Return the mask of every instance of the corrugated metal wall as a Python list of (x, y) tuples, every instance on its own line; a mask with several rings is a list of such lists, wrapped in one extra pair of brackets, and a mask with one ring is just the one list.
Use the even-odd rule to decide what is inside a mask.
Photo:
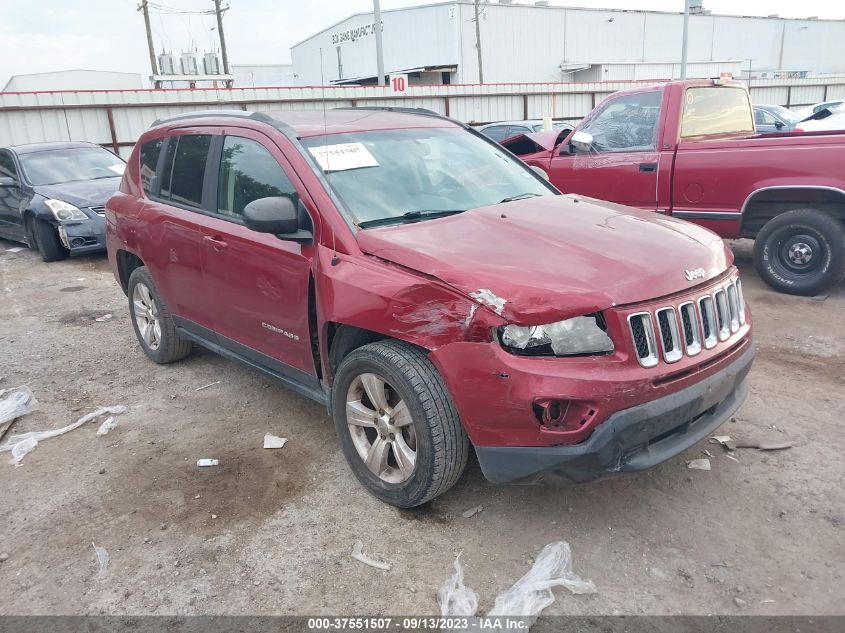
[[(617, 90), (647, 84), (632, 82), (597, 82), (589, 83), (496, 84), (436, 86), (411, 86), (404, 96), (394, 94), (389, 87), (310, 87), (294, 88), (103, 91), (31, 93), (0, 93), (0, 146), (44, 141), (83, 140), (99, 143), (127, 155), (138, 136), (157, 119), (195, 110), (218, 109), (238, 109), (260, 111), (321, 108), (324, 99), (327, 107), (377, 106), (422, 107), (467, 122), (481, 122), (549, 116), (575, 120), (580, 119), (607, 95)], [(845, 77), (822, 79), (768, 80), (753, 81), (752, 101), (797, 107), (835, 98), (845, 98)]]

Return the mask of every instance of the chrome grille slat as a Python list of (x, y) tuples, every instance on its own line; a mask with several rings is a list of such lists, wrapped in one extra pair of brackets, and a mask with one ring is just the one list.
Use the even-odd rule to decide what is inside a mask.
[(733, 279), (716, 286), (706, 294), (695, 300), (690, 299), (680, 302), (630, 314), (627, 318), (636, 356), (642, 367), (653, 367), (662, 360), (667, 363), (677, 362), (684, 356), (695, 356), (705, 349), (712, 349), (729, 338), (746, 324), (746, 310), (741, 283), (738, 279)]
[(629, 326), (634, 343), (636, 355), (641, 366), (646, 367), (653, 367), (659, 362), (658, 358), (654, 330), (650, 313), (641, 313), (631, 314), (628, 318)]
[(716, 310), (716, 314), (719, 340), (726, 340), (730, 335), (730, 319), (726, 291), (723, 289), (719, 289), (713, 294)]
[(90, 210), (97, 214), (101, 216), (105, 216), (105, 207), (103, 206), (97, 206), (93, 207), (89, 207)]
[(699, 308), (701, 313), (704, 336), (704, 345), (706, 349), (711, 349), (717, 344), (718, 340), (716, 332), (717, 328), (714, 302), (712, 296), (706, 296), (699, 299)]
[(664, 361), (671, 363), (678, 361), (682, 356), (681, 343), (676, 314), (674, 308), (668, 307), (659, 309), (656, 312), (658, 325), (660, 330)]
[(731, 332), (735, 332), (739, 330), (740, 325), (739, 316), (739, 311), (736, 288), (734, 284), (730, 284), (727, 288), (727, 296), (730, 319), (730, 328)]
[(699, 329), (699, 320), (694, 301), (689, 301), (684, 303), (679, 306), (679, 310), (681, 317), (681, 322), (685, 347), (688, 355), (693, 356), (697, 354), (701, 351), (701, 335)]

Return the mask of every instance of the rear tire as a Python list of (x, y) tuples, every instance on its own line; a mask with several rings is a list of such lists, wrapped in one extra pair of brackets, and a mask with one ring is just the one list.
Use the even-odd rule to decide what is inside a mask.
[(845, 226), (834, 218), (816, 209), (796, 209), (777, 216), (764, 225), (755, 239), (754, 250), (754, 264), (761, 278), (774, 289), (789, 294), (808, 296), (818, 294), (841, 280), (845, 274)]
[(192, 349), (192, 343), (179, 337), (177, 333), (175, 323), (154, 282), (146, 267), (141, 266), (132, 271), (128, 284), (129, 311), (132, 324), (141, 347), (147, 356), (156, 363), (163, 364), (172, 363), (189, 355)]
[(66, 259), (69, 255), (69, 251), (61, 242), (57, 229), (47, 222), (39, 219), (32, 220), (32, 227), (35, 241), (43, 261), (48, 262), (58, 261)]
[(360, 483), (372, 494), (386, 503), (403, 508), (418, 506), (444, 493), (458, 481), (465, 467), (469, 451), (469, 443), (452, 400), (441, 377), (423, 350), (400, 341), (386, 340), (372, 343), (354, 350), (340, 364), (333, 387), (333, 417), (345, 458)]

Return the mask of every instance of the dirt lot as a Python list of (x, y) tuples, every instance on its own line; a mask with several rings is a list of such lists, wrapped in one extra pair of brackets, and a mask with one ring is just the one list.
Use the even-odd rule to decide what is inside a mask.
[[(454, 490), (418, 511), (400, 511), (372, 499), (354, 480), (341, 455), (330, 420), (320, 406), (273, 383), (260, 374), (201, 350), (174, 366), (155, 366), (141, 353), (129, 323), (126, 302), (103, 257), (87, 257), (46, 265), (31, 251), (7, 252), (14, 244), (0, 240), (0, 387), (31, 386), (41, 408), (16, 423), (13, 433), (65, 426), (96, 406), (123, 404), (130, 408), (109, 436), (96, 437), (93, 423), (43, 443), (16, 468), (0, 455), (0, 551), (9, 555), (0, 565), (0, 614), (435, 614), (435, 591), (450, 572), (454, 555), (462, 549), (468, 583), (479, 593), (483, 613), (498, 593), (524, 573), (541, 547), (560, 538), (571, 543), (577, 573), (596, 582), (598, 595), (577, 597), (561, 589), (547, 614), (843, 614), (841, 553), (845, 552), (844, 434), (845, 287), (815, 300), (775, 294), (761, 283), (751, 268), (749, 243), (735, 245), (755, 319), (759, 356), (751, 375), (749, 400), (724, 430), (735, 437), (794, 441), (792, 449), (769, 453), (743, 448), (732, 462), (720, 447), (703, 444), (650, 472), (586, 485), (500, 486), (488, 485), (474, 462)], [(393, 564), (389, 573), (373, 569), (349, 558), (354, 541), (362, 540), (365, 553)], [(282, 451), (261, 450), (265, 431), (291, 438)], [(111, 560), (106, 576), (99, 577), (92, 542), (108, 550)], [(711, 472), (687, 469), (686, 460), (703, 457), (705, 448), (714, 454)], [(219, 458), (219, 468), (196, 468), (197, 458)], [(480, 503), (484, 511), (466, 520), (461, 513)], [(108, 312), (112, 320), (93, 321)]]

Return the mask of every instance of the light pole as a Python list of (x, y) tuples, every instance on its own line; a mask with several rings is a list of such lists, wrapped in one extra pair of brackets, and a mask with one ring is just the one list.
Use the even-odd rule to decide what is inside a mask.
[(682, 51), (681, 61), (680, 78), (685, 80), (687, 76), (688, 42), (688, 32), (690, 8), (690, 0), (685, 0), (685, 6), (683, 22)]
[(382, 42), (381, 21), (380, 4), (379, 0), (373, 0), (374, 12), (374, 24), (376, 43), (377, 69), (378, 77), (377, 85), (384, 86), (384, 72), (383, 49)]

